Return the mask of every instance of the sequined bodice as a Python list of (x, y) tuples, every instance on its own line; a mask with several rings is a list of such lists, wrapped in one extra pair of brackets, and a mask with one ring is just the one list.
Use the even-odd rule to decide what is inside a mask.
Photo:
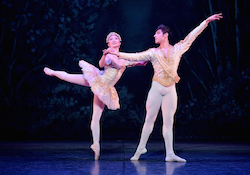
[(120, 78), (122, 74), (123, 73), (119, 73), (123, 70), (115, 68), (114, 68), (111, 66), (105, 66), (104, 74), (100, 76), (103, 82), (109, 86), (114, 86)]

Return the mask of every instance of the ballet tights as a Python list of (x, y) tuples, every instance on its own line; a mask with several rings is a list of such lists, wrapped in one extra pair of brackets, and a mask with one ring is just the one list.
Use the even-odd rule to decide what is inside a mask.
[(44, 71), (47, 75), (51, 76), (55, 76), (60, 79), (68, 82), (80, 85), (89, 87), (89, 85), (85, 78), (84, 78), (83, 74), (71, 74), (64, 71), (56, 71), (46, 67), (45, 69), (44, 67)]
[[(166, 162), (168, 156), (175, 156), (173, 149), (173, 129), (174, 115), (177, 108), (177, 96), (176, 91), (175, 84), (168, 87), (166, 87), (162, 85), (155, 81), (153, 81), (152, 84), (151, 88), (148, 94), (146, 105), (146, 113), (147, 111), (145, 122), (143, 126), (140, 142), (137, 149), (137, 156), (132, 157), (131, 159), (135, 159), (133, 160), (139, 159), (140, 153), (138, 154), (139, 150), (140, 151), (145, 154), (146, 150), (146, 145), (149, 137), (152, 132), (154, 125), (154, 123), (158, 114), (160, 107), (162, 110), (163, 123), (162, 130), (162, 134), (164, 139), (166, 151)], [(183, 161), (185, 161), (184, 158)]]
[(91, 123), (91, 127), (93, 140), (94, 145), (97, 144), (99, 144), (100, 136), (100, 119), (105, 106), (105, 104), (101, 101), (99, 99), (96, 95), (94, 95), (93, 106), (93, 111)]
[(94, 157), (95, 160), (97, 160), (99, 159), (100, 151), (100, 142), (99, 144), (100, 138), (100, 119), (105, 106), (105, 104), (101, 101), (99, 99), (96, 95), (94, 95), (93, 106), (93, 111), (91, 123), (91, 129), (92, 133), (93, 143), (90, 148), (94, 151), (95, 156)]

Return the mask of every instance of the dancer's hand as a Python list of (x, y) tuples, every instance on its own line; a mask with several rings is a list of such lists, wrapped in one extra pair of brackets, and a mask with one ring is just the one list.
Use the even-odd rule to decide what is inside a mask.
[(115, 55), (119, 57), (119, 52), (118, 52), (113, 48), (109, 48), (104, 50), (103, 49), (103, 54), (105, 54), (105, 55), (109, 53)]
[(103, 52), (104, 57), (107, 53), (107, 49), (103, 49), (105, 50), (102, 50)]
[(215, 14), (211, 16), (206, 19), (207, 24), (210, 22), (217, 20), (219, 20), (223, 18), (222, 13), (218, 13), (220, 14)]

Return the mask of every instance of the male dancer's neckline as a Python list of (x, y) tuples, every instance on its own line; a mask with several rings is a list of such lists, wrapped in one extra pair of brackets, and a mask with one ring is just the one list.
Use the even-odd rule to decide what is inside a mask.
[(161, 50), (166, 50), (166, 51), (172, 46), (170, 44), (165, 47), (162, 47), (161, 45), (157, 48)]

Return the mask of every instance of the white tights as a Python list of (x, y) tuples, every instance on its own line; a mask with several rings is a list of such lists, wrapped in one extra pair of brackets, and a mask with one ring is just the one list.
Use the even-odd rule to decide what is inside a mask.
[(137, 149), (144, 149), (146, 146), (149, 137), (152, 132), (154, 125), (154, 123), (158, 114), (160, 108), (161, 106), (163, 120), (162, 133), (165, 143), (166, 151), (166, 155), (172, 154), (174, 153), (173, 148), (173, 129), (174, 115), (177, 108), (177, 96), (176, 91), (175, 84), (171, 86), (167, 87), (164, 86), (153, 80), (151, 88), (148, 94), (146, 105), (146, 113), (147, 111), (145, 122), (143, 126), (140, 142)]
[(105, 106), (105, 104), (100, 100), (99, 99), (96, 95), (94, 95), (93, 106), (93, 111), (91, 123), (91, 127), (93, 140), (94, 145), (98, 144), (99, 146), (100, 134), (100, 119)]
[[(105, 104), (101, 101), (99, 99), (96, 95), (94, 95), (93, 106), (93, 111), (91, 123), (92, 136), (93, 138), (93, 143), (99, 145), (100, 135), (100, 119), (105, 106)], [(89, 85), (85, 78), (84, 78), (83, 74), (70, 74), (64, 71), (55, 71), (51, 69), (47, 68), (45, 68), (44, 71), (47, 75), (54, 76), (55, 76), (62, 80), (72, 83), (80, 85), (89, 87)]]
[(85, 78), (84, 78), (83, 74), (70, 74), (64, 71), (55, 71), (51, 69), (47, 69), (47, 70), (48, 71), (44, 70), (46, 74), (51, 76), (55, 76), (62, 80), (72, 83), (80, 85), (89, 87), (89, 85)]

